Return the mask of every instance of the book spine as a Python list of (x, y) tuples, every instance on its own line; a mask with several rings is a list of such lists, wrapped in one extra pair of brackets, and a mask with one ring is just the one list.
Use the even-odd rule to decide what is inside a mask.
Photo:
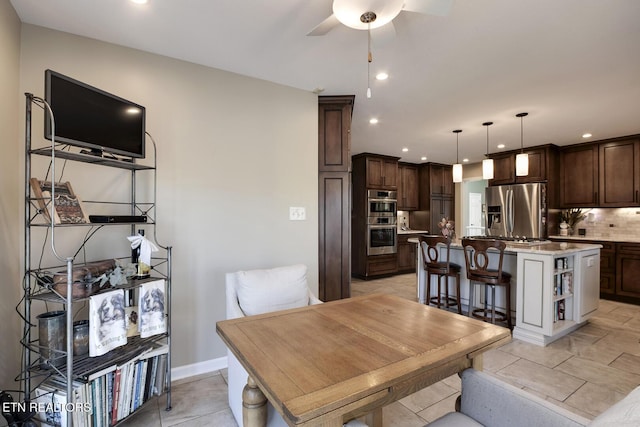
[(95, 379), (91, 381), (91, 392), (93, 405), (92, 406), (93, 410), (92, 413), (92, 422), (94, 427), (98, 427), (98, 420), (97, 422), (98, 412), (97, 407), (99, 406), (98, 402), (99, 402), (97, 394), (97, 379)]
[(121, 368), (117, 368), (114, 374), (113, 389), (112, 405), (111, 414), (111, 424), (112, 426), (116, 424), (118, 420), (118, 404), (120, 392)]

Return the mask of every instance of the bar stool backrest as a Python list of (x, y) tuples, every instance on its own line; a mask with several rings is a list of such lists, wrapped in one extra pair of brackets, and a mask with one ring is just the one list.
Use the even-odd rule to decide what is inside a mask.
[[(429, 269), (429, 268), (442, 269), (444, 263), (446, 266), (446, 272), (448, 275), (449, 271), (450, 245), (451, 242), (449, 238), (441, 235), (419, 235), (418, 237), (420, 245), (420, 249), (422, 252), (422, 257), (425, 271)], [(441, 244), (446, 246), (446, 256), (444, 260), (440, 261), (439, 258), (440, 253), (437, 246)]]
[[(500, 283), (502, 279), (502, 268), (504, 253), (506, 246), (504, 241), (492, 239), (472, 239), (462, 238), (462, 245), (465, 258), (467, 277), (470, 280), (478, 280), (487, 283)], [(499, 255), (497, 269), (489, 268), (491, 252), (495, 255)]]

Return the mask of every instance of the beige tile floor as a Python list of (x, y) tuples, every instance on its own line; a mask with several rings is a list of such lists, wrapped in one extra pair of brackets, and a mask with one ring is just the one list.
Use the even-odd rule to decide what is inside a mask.
[[(546, 347), (540, 347), (517, 340), (484, 354), (484, 368), (488, 373), (586, 417), (593, 418), (623, 397), (640, 383), (640, 306), (631, 305), (601, 300), (597, 315), (581, 328)], [(123, 424), (128, 427), (147, 426), (202, 426), (237, 427), (227, 403), (226, 369), (197, 377), (174, 382), (172, 393), (172, 411), (165, 411), (166, 399), (162, 397), (150, 403)], [(454, 409), (454, 403), (460, 392), (460, 379), (455, 375), (383, 408), (384, 427), (406, 427), (421, 426)], [(352, 296), (378, 292), (389, 293), (415, 300), (415, 274), (406, 274), (383, 279), (367, 281), (354, 280), (352, 284)]]

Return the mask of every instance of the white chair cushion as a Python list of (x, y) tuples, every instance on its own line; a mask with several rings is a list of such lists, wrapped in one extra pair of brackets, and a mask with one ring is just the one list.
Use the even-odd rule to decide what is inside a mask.
[(240, 307), (246, 316), (261, 314), (286, 309), (303, 307), (309, 304), (309, 291), (307, 285), (307, 267), (301, 264), (297, 265), (260, 270), (242, 271), (238, 273), (238, 281), (237, 294)]

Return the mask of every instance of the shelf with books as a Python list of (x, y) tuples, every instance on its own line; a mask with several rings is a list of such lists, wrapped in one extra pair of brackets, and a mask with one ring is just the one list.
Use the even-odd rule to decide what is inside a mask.
[[(72, 151), (73, 147), (53, 143), (49, 146), (32, 148), (31, 104), (44, 101), (27, 92), (26, 96), (24, 250), (24, 297), (18, 306), (24, 327), (21, 342), (23, 346), (22, 371), (18, 377), (25, 400), (40, 399), (51, 401), (71, 396), (72, 402), (91, 409), (87, 413), (65, 409), (41, 414), (43, 424), (52, 426), (115, 425), (142, 406), (151, 393), (151, 385), (155, 383), (154, 394), (166, 394), (167, 410), (171, 409), (171, 246), (159, 244), (156, 235), (157, 154), (155, 141), (149, 136), (153, 149), (145, 161), (151, 165), (137, 164), (134, 159), (104, 158)], [(93, 174), (93, 165), (102, 165), (108, 182), (125, 183), (123, 190), (114, 192), (127, 201), (100, 200), (82, 203), (68, 182), (62, 183), (56, 171), (56, 161), (64, 162), (63, 170), (70, 170), (67, 161), (86, 164), (76, 173)], [(141, 272), (131, 268), (131, 256), (93, 262), (86, 244), (92, 242), (100, 253), (108, 252), (119, 245), (127, 249), (137, 237), (135, 229), (146, 229), (150, 238), (137, 241), (160, 253), (144, 259), (152, 277), (140, 278)], [(146, 215), (150, 222), (138, 223), (96, 224), (86, 222), (87, 206), (115, 206), (128, 215)], [(115, 375), (123, 369), (132, 376), (123, 392), (126, 397), (121, 413), (113, 413)], [(88, 341), (88, 354), (74, 351), (74, 321), (77, 317), (88, 325), (88, 333), (79, 338)], [(40, 316), (49, 314), (52, 310), (62, 314), (58, 323), (41, 327)], [(112, 226), (129, 225), (129, 234), (122, 233), (122, 243), (114, 243)], [(32, 155), (37, 155), (39, 167), (43, 169), (41, 176), (32, 174)], [(100, 232), (106, 224), (111, 226), (108, 233)], [(95, 190), (88, 195), (104, 195), (101, 191)], [(41, 161), (44, 156), (49, 159), (48, 166)], [(156, 373), (152, 381), (150, 370)], [(67, 207), (75, 209), (70, 215)]]
[[(51, 425), (65, 425), (70, 413), (74, 427), (88, 427), (115, 426), (144, 405), (154, 396), (159, 396), (167, 390), (167, 369), (168, 345), (151, 346), (143, 352), (118, 363), (112, 363), (103, 369), (96, 371), (83, 380), (73, 382), (73, 399), (70, 403), (67, 398), (66, 381), (62, 376), (51, 376), (37, 386), (35, 390), (35, 402), (44, 409), (38, 412), (36, 418), (43, 423)], [(73, 411), (61, 410), (69, 404), (72, 404)], [(51, 404), (57, 405), (51, 409)]]

